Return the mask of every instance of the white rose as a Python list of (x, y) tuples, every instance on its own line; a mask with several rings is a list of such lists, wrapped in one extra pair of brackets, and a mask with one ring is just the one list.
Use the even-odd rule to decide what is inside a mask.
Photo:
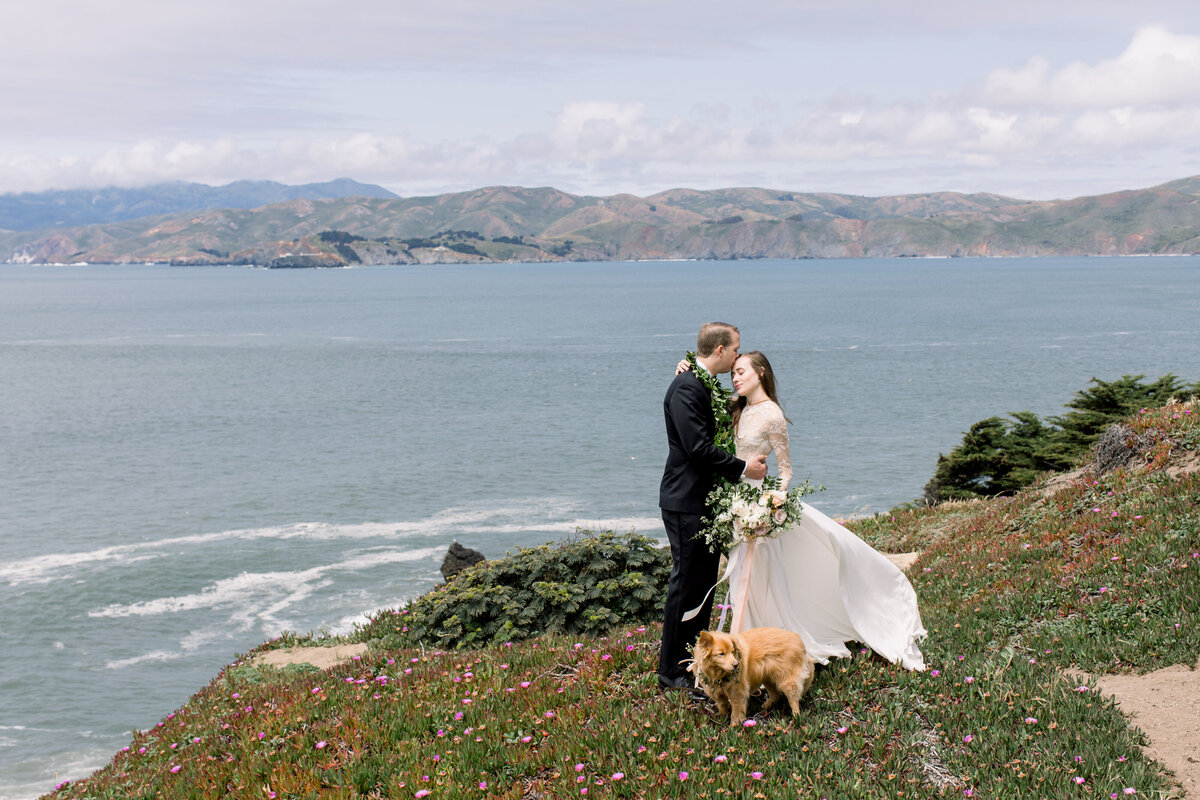
[(785, 509), (780, 508), (775, 511), (773, 515), (773, 518), (776, 524), (781, 525), (785, 524), (787, 521), (787, 513)]

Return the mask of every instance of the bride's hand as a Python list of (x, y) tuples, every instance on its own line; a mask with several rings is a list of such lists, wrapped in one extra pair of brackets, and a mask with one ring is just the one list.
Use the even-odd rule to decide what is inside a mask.
[(689, 371), (690, 368), (686, 359), (681, 359), (676, 368), (675, 375), (678, 375), (684, 372)]

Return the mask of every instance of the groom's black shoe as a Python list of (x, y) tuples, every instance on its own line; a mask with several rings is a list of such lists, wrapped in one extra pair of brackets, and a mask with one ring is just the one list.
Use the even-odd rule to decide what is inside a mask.
[(658, 684), (661, 691), (668, 691), (677, 690), (689, 692), (691, 700), (695, 702), (704, 702), (708, 700), (707, 694), (701, 689), (694, 686), (694, 682), (689, 676), (683, 676), (672, 678), (658, 673)]

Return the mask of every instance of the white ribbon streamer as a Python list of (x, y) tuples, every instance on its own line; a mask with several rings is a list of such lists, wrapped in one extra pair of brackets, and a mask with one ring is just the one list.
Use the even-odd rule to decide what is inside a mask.
[[(695, 608), (687, 612), (682, 616), (681, 621), (685, 622), (696, 618), (700, 613), (715, 589), (722, 583), (731, 578), (740, 561), (745, 548), (735, 547), (729, 555), (725, 572), (711, 588), (706, 593), (700, 604)], [(723, 626), (724, 615), (724, 610), (720, 621)]]

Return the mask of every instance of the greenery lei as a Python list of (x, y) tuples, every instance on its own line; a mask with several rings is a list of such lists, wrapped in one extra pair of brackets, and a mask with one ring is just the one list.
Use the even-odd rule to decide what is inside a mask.
[(736, 454), (736, 445), (732, 417), (730, 411), (731, 392), (725, 388), (713, 374), (698, 365), (695, 352), (689, 351), (685, 359), (691, 371), (701, 382), (709, 393), (710, 403), (716, 425), (714, 444), (718, 449), (730, 454)]

